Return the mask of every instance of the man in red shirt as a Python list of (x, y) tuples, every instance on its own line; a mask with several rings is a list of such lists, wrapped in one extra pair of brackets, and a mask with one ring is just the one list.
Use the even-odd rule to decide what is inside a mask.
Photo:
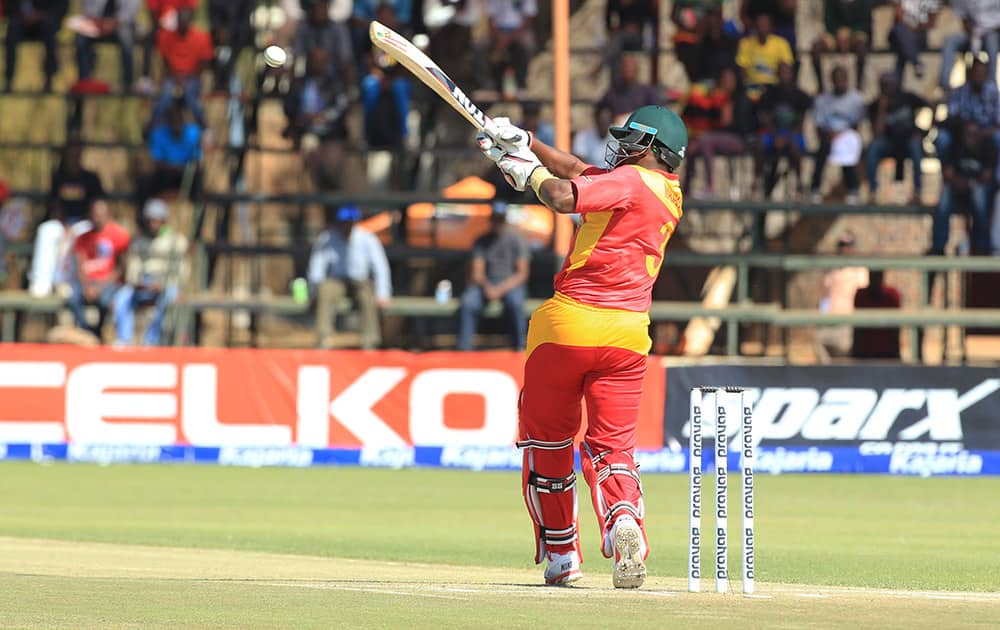
[(201, 73), (213, 60), (213, 47), (210, 35), (192, 24), (193, 12), (190, 8), (182, 7), (177, 10), (177, 27), (175, 31), (160, 30), (157, 37), (157, 47), (165, 63), (167, 74), (163, 83), (161, 95), (154, 110), (154, 122), (160, 120), (169, 108), (176, 96), (177, 89), (181, 87), (187, 105), (200, 126), (205, 127), (203, 111), (200, 103), (201, 89)]
[(114, 296), (121, 284), (122, 272), (122, 256), (127, 251), (130, 241), (130, 235), (123, 227), (112, 220), (106, 201), (96, 199), (91, 206), (90, 213), (91, 229), (77, 238), (74, 247), (76, 262), (76, 277), (68, 303), (78, 326), (100, 336), (100, 325), (91, 328), (86, 319), (84, 309), (85, 305), (97, 305), (101, 312), (101, 321), (113, 301)]
[(638, 469), (634, 460), (642, 385), (651, 343), (648, 333), (652, 288), (662, 265), (665, 248), (682, 215), (682, 193), (676, 172), (687, 150), (687, 130), (679, 117), (664, 107), (649, 105), (636, 109), (621, 126), (608, 129), (613, 138), (606, 150), (607, 169), (587, 165), (572, 155), (555, 150), (501, 119), (492, 134), (480, 134), (480, 145), (515, 189), (524, 191), (529, 184), (541, 202), (557, 213), (579, 213), (583, 221), (573, 238), (572, 249), (554, 283), (555, 295), (533, 314), (528, 332), (524, 385), (519, 408), (520, 434), (518, 444), (524, 451), (522, 491), (536, 534), (536, 564), (546, 559), (545, 583), (562, 586), (581, 578), (573, 442), (581, 424), (582, 400), (586, 402), (588, 423), (580, 449), (581, 464), (602, 532), (602, 554), (613, 559), (613, 585), (618, 588), (636, 588), (644, 582), (648, 547), (643, 526), (644, 510)]
[[(900, 359), (900, 331), (898, 327), (873, 328), (854, 327), (852, 357), (863, 359)], [(856, 309), (873, 308), (890, 308), (899, 309), (901, 305), (901, 296), (897, 289), (884, 283), (884, 272), (880, 270), (871, 270), (868, 287), (859, 289), (855, 294), (854, 305)]]

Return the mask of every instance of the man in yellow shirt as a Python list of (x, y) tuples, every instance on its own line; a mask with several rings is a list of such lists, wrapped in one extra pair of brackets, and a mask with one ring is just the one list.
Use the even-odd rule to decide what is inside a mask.
[(786, 39), (772, 33), (771, 17), (765, 13), (761, 13), (754, 20), (754, 32), (740, 40), (736, 60), (743, 72), (749, 98), (756, 103), (767, 87), (778, 83), (778, 68), (783, 62), (794, 66), (794, 56)]

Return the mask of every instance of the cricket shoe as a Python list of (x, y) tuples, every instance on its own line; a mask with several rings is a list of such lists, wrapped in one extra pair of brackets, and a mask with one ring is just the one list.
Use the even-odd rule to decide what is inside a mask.
[(644, 535), (639, 525), (631, 516), (622, 516), (614, 522), (609, 536), (614, 555), (613, 578), (613, 584), (615, 588), (637, 588), (643, 585), (646, 575), (645, 557), (646, 553)]
[(547, 554), (547, 566), (544, 575), (546, 585), (562, 586), (568, 585), (584, 577), (580, 568), (580, 560), (579, 555), (575, 550), (567, 553), (553, 553), (551, 552)]

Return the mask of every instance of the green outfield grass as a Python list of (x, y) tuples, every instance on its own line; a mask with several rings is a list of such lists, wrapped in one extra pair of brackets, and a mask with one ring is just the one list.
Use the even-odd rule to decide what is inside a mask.
[[(14, 597), (0, 597), (0, 627), (398, 627), (404, 620), (413, 627), (521, 627), (553, 607), (578, 621), (608, 607), (701, 620), (730, 617), (763, 626), (833, 625), (959, 625), (1000, 620), (1000, 597), (974, 594), (1000, 590), (1000, 479), (927, 479), (848, 476), (757, 477), (757, 577), (764, 600), (681, 594), (686, 556), (687, 476), (647, 475), (645, 480), (648, 532), (652, 547), (649, 588), (630, 595), (610, 590), (609, 568), (598, 553), (596, 527), (586, 494), (580, 494), (586, 577), (578, 589), (535, 589), (541, 571), (532, 565), (531, 529), (521, 503), (518, 474), (420, 470), (233, 468), (189, 466), (131, 466), (4, 464), (0, 467), (0, 592)], [(738, 538), (731, 534), (731, 575), (738, 576)], [(911, 596), (902, 590), (956, 592)], [(4, 615), (4, 600), (18, 604)], [(830, 587), (863, 587), (866, 592)]]

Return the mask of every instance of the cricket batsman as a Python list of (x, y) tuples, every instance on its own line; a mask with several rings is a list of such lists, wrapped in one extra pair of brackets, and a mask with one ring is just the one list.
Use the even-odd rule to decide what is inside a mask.
[(644, 513), (641, 482), (634, 457), (642, 385), (651, 343), (648, 333), (652, 289), (663, 261), (664, 251), (682, 215), (682, 194), (676, 172), (684, 157), (689, 136), (680, 117), (662, 106), (643, 106), (631, 114), (622, 126), (609, 128), (613, 139), (606, 148), (606, 169), (588, 165), (573, 156), (546, 145), (504, 119), (494, 119), (495, 127), (477, 136), (481, 147), (515, 189), (523, 192), (529, 185), (543, 204), (561, 214), (579, 213), (583, 222), (575, 233), (570, 253), (554, 281), (555, 295), (533, 313), (528, 332), (524, 384), (519, 405), (519, 447), (523, 449), (523, 496), (535, 530), (537, 564), (546, 561), (545, 583), (563, 586), (582, 578), (574, 462), (574, 438), (580, 429), (582, 404), (586, 403), (588, 423), (580, 449), (582, 469), (602, 531), (602, 554), (613, 559), (613, 585), (618, 588), (638, 588), (645, 580), (648, 547), (643, 525)]

